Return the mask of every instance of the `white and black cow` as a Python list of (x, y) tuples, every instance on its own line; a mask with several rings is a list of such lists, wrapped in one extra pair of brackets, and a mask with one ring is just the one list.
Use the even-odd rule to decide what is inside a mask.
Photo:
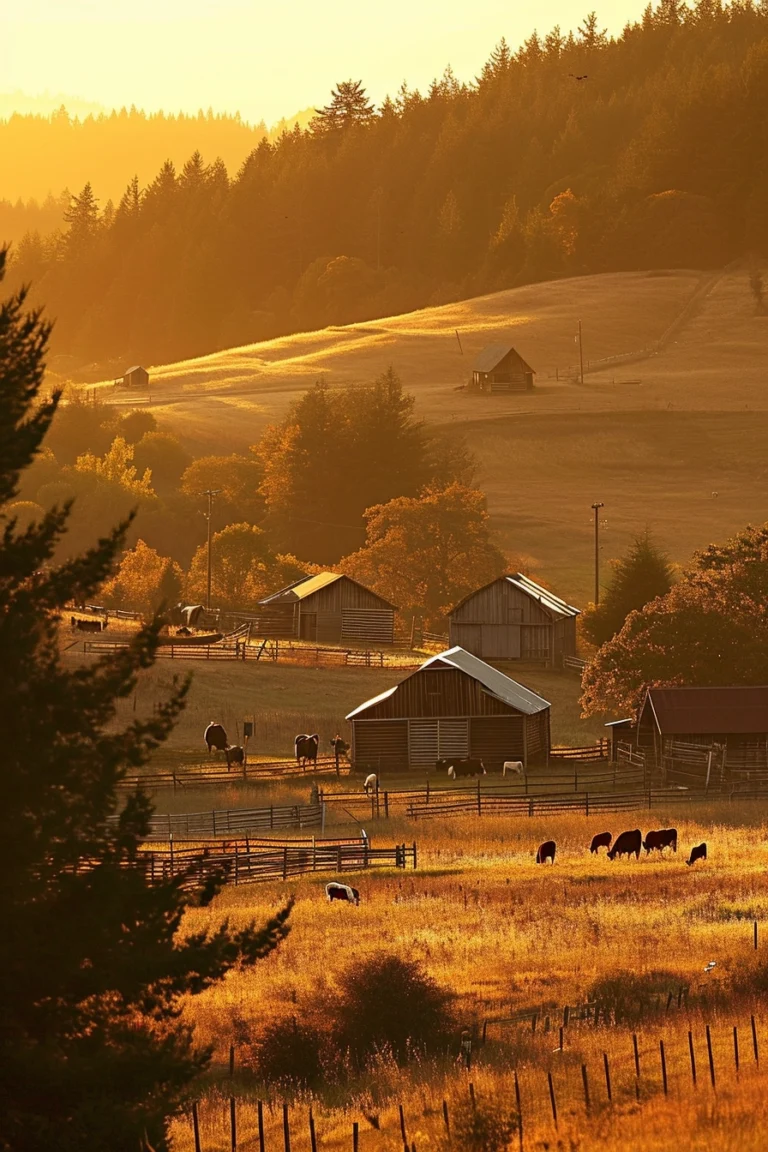
[(437, 761), (436, 766), (438, 770), (447, 767), (447, 774), (449, 778), (455, 779), (487, 774), (483, 761), (479, 758), (470, 758), (444, 758)]
[(295, 737), (294, 746), (296, 762), (305, 768), (308, 760), (314, 765), (317, 758), (319, 743), (319, 736), (316, 734), (311, 735), (305, 734), (300, 734)]
[(204, 735), (204, 740), (207, 746), (209, 754), (214, 750), (221, 751), (226, 751), (229, 746), (228, 738), (225, 730), (222, 725), (212, 721), (205, 730)]
[(358, 890), (348, 885), (337, 882), (331, 882), (326, 885), (325, 891), (329, 902), (337, 900), (350, 903), (358, 906), (360, 902), (360, 895)]

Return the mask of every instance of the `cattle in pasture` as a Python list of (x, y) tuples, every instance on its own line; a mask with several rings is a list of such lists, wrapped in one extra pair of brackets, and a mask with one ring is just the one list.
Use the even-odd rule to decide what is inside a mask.
[(200, 619), (206, 607), (202, 604), (190, 605), (179, 602), (171, 609), (169, 614), (170, 622), (175, 625), (182, 625), (188, 628), (196, 628)]
[(209, 754), (213, 750), (222, 751), (226, 751), (229, 746), (227, 735), (223, 726), (212, 721), (207, 727), (204, 733), (204, 740), (207, 746)]
[(522, 776), (525, 768), (522, 761), (505, 761), (503, 764), (502, 776), (506, 777), (507, 773)]
[(337, 882), (330, 882), (325, 886), (325, 890), (329, 903), (338, 900), (354, 904), (357, 907), (360, 902), (360, 895), (358, 890), (348, 885)]
[(597, 854), (600, 847), (605, 847), (606, 849), (610, 849), (612, 838), (612, 834), (609, 832), (605, 832), (594, 836), (591, 842), (590, 849), (590, 854)]
[(294, 746), (295, 755), (297, 763), (304, 767), (308, 761), (313, 764), (316, 762), (319, 744), (319, 736), (316, 734), (300, 734), (295, 737)]
[(233, 764), (243, 765), (245, 758), (245, 754), (243, 746), (228, 746), (224, 749), (227, 761), (228, 768)]
[(706, 843), (702, 843), (691, 848), (690, 856), (687, 862), (687, 866), (691, 866), (699, 860), (707, 860), (707, 847)]
[(337, 758), (346, 757), (348, 758), (348, 754), (351, 748), (351, 745), (337, 734), (334, 738), (330, 740), (330, 746), (332, 747)]
[(659, 850), (662, 854), (664, 848), (671, 847), (674, 852), (677, 852), (677, 829), (663, 829), (649, 831), (643, 841), (643, 847), (647, 855), (653, 850)]
[(376, 792), (378, 787), (378, 778), (376, 773), (370, 773), (366, 778), (363, 785), (364, 790), (367, 795), (373, 792)]
[(71, 617), (71, 631), (80, 631), (90, 633), (100, 633), (108, 628), (108, 619), (101, 620), (99, 619), (87, 620)]
[(634, 853), (639, 860), (642, 844), (642, 832), (638, 829), (622, 832), (617, 838), (611, 849), (607, 853), (609, 859), (613, 860), (618, 856), (626, 855), (629, 857)]
[(479, 758), (460, 758), (441, 758), (436, 763), (436, 768), (440, 770), (447, 767), (447, 774), (449, 778), (455, 779), (487, 774), (483, 761)]
[(535, 859), (537, 864), (545, 864), (548, 860), (554, 865), (556, 850), (556, 842), (551, 840), (541, 844), (537, 850)]
[(177, 629), (176, 635), (180, 637), (188, 637), (192, 635), (192, 631), (188, 627), (184, 626)]

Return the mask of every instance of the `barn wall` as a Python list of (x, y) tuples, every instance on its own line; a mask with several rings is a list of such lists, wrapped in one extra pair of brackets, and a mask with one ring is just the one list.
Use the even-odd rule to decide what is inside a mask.
[(513, 585), (508, 580), (501, 578), (486, 588), (480, 589), (450, 614), (450, 624), (549, 624), (551, 620), (550, 613), (537, 601)]
[(370, 708), (366, 713), (366, 719), (386, 719), (400, 717), (458, 717), (517, 714), (515, 709), (485, 692), (480, 684), (458, 669), (428, 669), (419, 669), (399, 685), (395, 693)]
[(504, 760), (524, 760), (525, 747), (524, 732), (525, 717), (518, 714), (501, 717), (473, 718), (470, 722), (470, 756), (482, 758), (487, 771), (501, 771)]
[(388, 604), (373, 592), (344, 577), (302, 599), (302, 611), (321, 613), (341, 614), (344, 609), (393, 610)]
[(408, 767), (408, 723), (404, 720), (379, 721), (355, 720), (352, 724), (352, 757), (357, 770), (378, 771), (383, 769), (395, 770)]

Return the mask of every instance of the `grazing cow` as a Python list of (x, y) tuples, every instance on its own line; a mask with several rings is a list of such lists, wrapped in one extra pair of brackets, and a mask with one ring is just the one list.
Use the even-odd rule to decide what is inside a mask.
[(517, 761), (505, 761), (503, 764), (503, 769), (502, 774), (504, 778), (508, 773), (523, 776), (524, 768), (523, 762)]
[(242, 765), (244, 762), (245, 754), (242, 746), (228, 746), (224, 749), (227, 760), (228, 767), (230, 767), (232, 763)]
[(169, 614), (170, 622), (176, 625), (182, 625), (188, 628), (195, 628), (197, 625), (205, 609), (204, 605), (189, 605), (179, 602), (170, 610)]
[(348, 885), (337, 882), (331, 882), (326, 885), (325, 891), (329, 902), (336, 900), (347, 902), (358, 906), (360, 902), (360, 895), (358, 890)]
[(628, 858), (633, 852), (639, 860), (642, 844), (642, 834), (640, 830), (636, 829), (635, 830), (622, 832), (617, 838), (611, 849), (607, 853), (609, 859), (614, 860), (616, 856), (628, 855)]
[(108, 628), (108, 620), (101, 620), (97, 619), (91, 620), (83, 620), (75, 617), (71, 617), (71, 629), (74, 631), (79, 631), (91, 633), (99, 633)]
[(184, 626), (177, 629), (176, 635), (182, 637), (188, 637), (192, 635), (192, 631), (188, 627)]
[(687, 864), (689, 867), (699, 860), (707, 860), (707, 847), (706, 843), (701, 843), (701, 844), (692, 848)]
[(597, 854), (600, 847), (605, 847), (606, 849), (610, 849), (612, 839), (612, 835), (609, 831), (593, 836), (590, 847), (590, 853)]
[(316, 762), (319, 743), (319, 736), (316, 734), (311, 735), (305, 734), (300, 734), (295, 737), (294, 745), (295, 755), (298, 764), (305, 768), (308, 760), (313, 764)]
[(659, 850), (662, 854), (665, 847), (670, 847), (677, 853), (677, 829), (663, 829), (648, 832), (643, 842), (643, 847), (648, 855), (653, 850)]
[(337, 734), (334, 738), (330, 740), (330, 745), (339, 759), (342, 757), (347, 757), (351, 747), (351, 745)]
[(556, 843), (551, 840), (541, 844), (537, 850), (535, 859), (537, 864), (544, 864), (549, 860), (554, 864), (556, 849)]
[(376, 792), (378, 785), (378, 778), (376, 773), (370, 773), (366, 778), (363, 785), (364, 790), (367, 795), (372, 792)]
[(442, 759), (435, 762), (438, 769), (447, 767), (447, 774), (449, 778), (455, 779), (487, 774), (483, 761), (478, 758), (455, 758), (451, 759)]
[(209, 755), (213, 749), (226, 752), (229, 746), (227, 735), (223, 726), (212, 721), (207, 727), (204, 733), (204, 740), (207, 746)]

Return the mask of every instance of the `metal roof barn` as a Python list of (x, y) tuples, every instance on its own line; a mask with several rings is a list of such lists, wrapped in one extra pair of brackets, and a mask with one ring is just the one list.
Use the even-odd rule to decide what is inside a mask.
[(498, 344), (486, 347), (475, 360), (473, 366), (473, 384), (485, 392), (505, 392), (532, 389), (534, 369), (519, 355), (511, 344)]
[(449, 615), (449, 637), (451, 642), (480, 657), (501, 660), (533, 659), (546, 661), (550, 666), (560, 662), (564, 656), (576, 656), (576, 619), (580, 611), (520, 572), (503, 576), (467, 596), (454, 607)]
[(256, 631), (262, 636), (303, 639), (320, 643), (390, 644), (394, 642), (394, 624), (395, 606), (346, 575), (329, 572), (324, 572), (302, 579), (260, 600)]
[(398, 684), (354, 709), (346, 718), (352, 723), (353, 759), (358, 768), (377, 771), (407, 767), (432, 769), (437, 758), (470, 756), (482, 759), (488, 771), (500, 771), (504, 760), (520, 760), (526, 765), (547, 762), (550, 746), (550, 703), (457, 645), (425, 661), (421, 667)]

